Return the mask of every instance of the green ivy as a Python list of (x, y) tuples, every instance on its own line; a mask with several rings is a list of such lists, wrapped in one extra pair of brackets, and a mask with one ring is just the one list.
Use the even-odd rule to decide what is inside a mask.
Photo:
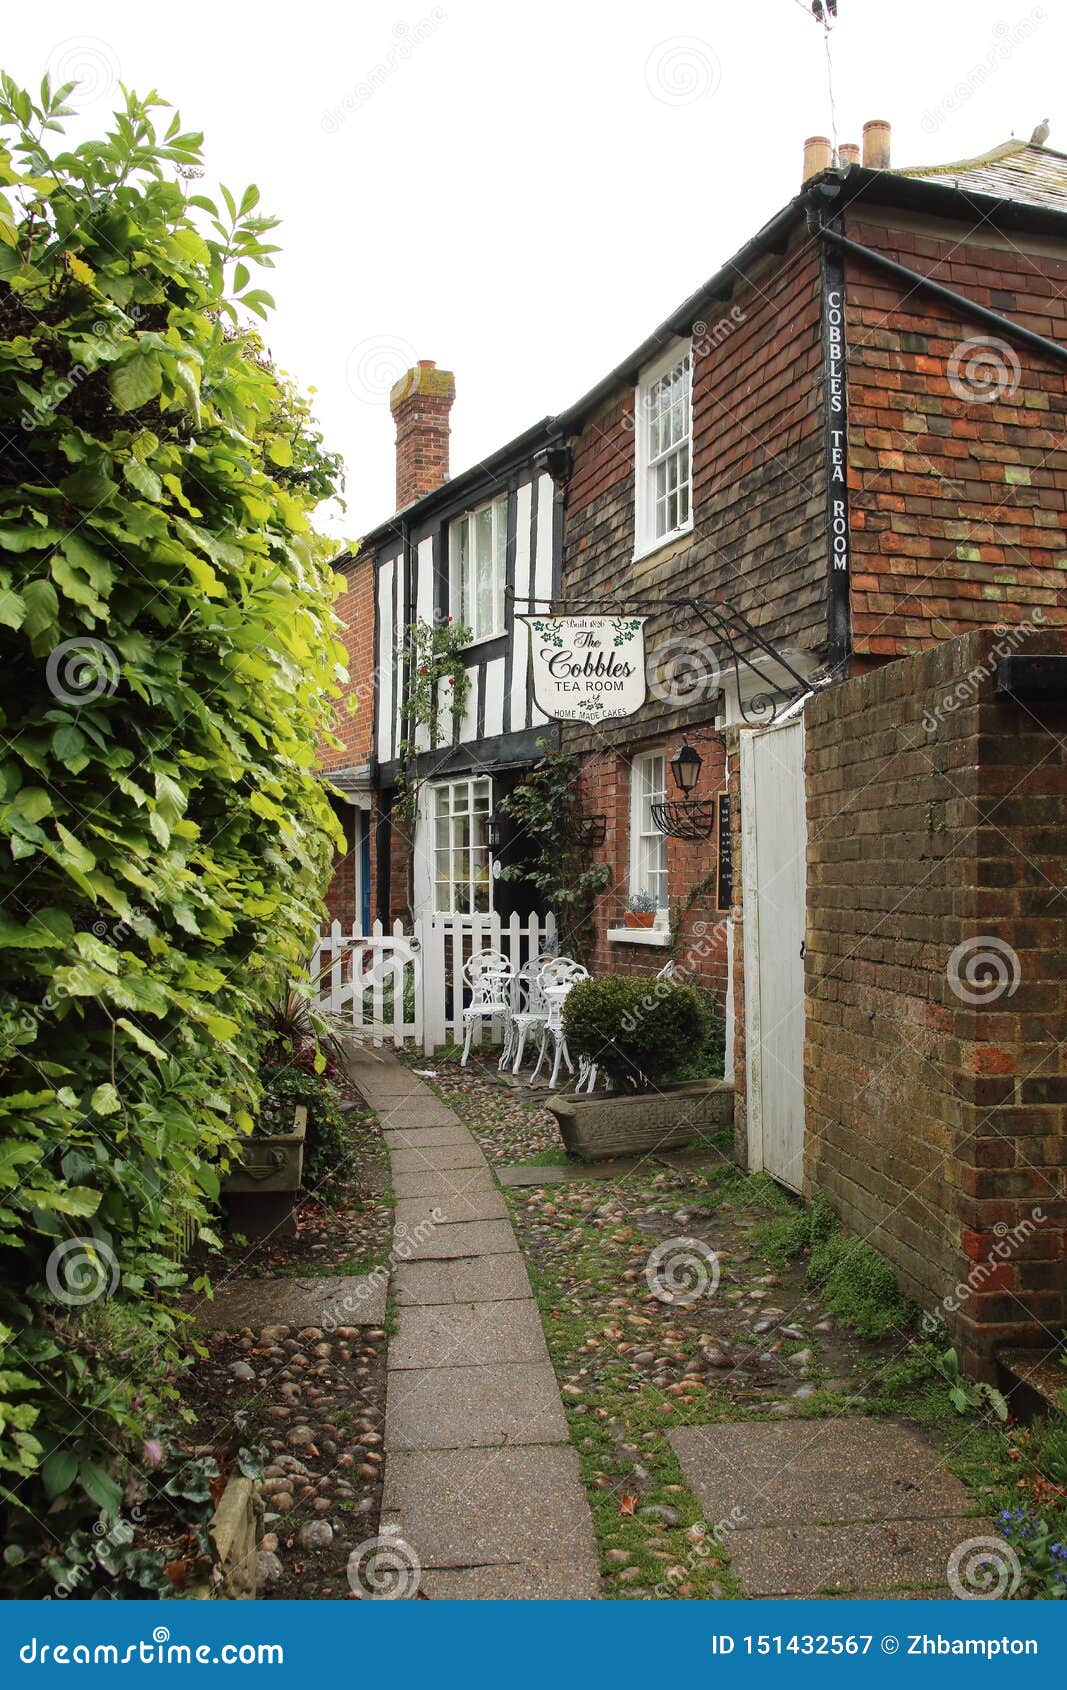
[(313, 762), (344, 669), (330, 602), (337, 584), (308, 514), (336, 482), (302, 400), (273, 369), (238, 308), (263, 317), (273, 301), (251, 278), (275, 253), (255, 188), (214, 198), (188, 191), (202, 174), (201, 137), (131, 93), (107, 135), (68, 149), (61, 137), (70, 85), (35, 97), (0, 79), (0, 805), (0, 1038), (6, 1081), (0, 1115), (0, 1473), (21, 1503), (80, 1493), (107, 1511), (119, 1505), (121, 1459), (172, 1387), (182, 1240), (207, 1230), (223, 1170), (256, 1112), (264, 1004), (275, 981), (306, 963), (336, 832)]
[(597, 897), (612, 884), (609, 864), (592, 861), (589, 847), (582, 842), (581, 817), (580, 762), (574, 755), (551, 748), (547, 741), (540, 740), (542, 756), (526, 776), (501, 802), (500, 807), (515, 823), (511, 846), (523, 859), (503, 869), (502, 879), (529, 882), (539, 893), (545, 908), (555, 913), (560, 952), (587, 961), (595, 938), (594, 916)]
[(417, 738), (420, 727), (428, 730), (431, 749), (436, 747), (440, 735), (442, 710), (446, 709), (453, 729), (464, 713), (471, 691), (471, 675), (466, 665), (467, 649), (473, 636), (470, 629), (449, 619), (431, 624), (419, 618), (408, 626), (406, 658), (407, 690), (404, 707), (403, 736), (398, 748), (399, 774), (396, 787), (396, 806), (408, 833), (413, 833), (418, 809)]

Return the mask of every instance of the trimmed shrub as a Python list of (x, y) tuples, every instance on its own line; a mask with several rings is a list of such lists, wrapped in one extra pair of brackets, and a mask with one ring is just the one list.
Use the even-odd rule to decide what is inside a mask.
[(711, 1033), (709, 1009), (704, 995), (692, 987), (665, 980), (651, 980), (609, 975), (580, 981), (566, 997), (563, 1014), (564, 1030), (571, 1056), (588, 1058), (606, 1072), (613, 1088), (643, 1090), (680, 1080), (705, 1077), (692, 1071), (707, 1048)]

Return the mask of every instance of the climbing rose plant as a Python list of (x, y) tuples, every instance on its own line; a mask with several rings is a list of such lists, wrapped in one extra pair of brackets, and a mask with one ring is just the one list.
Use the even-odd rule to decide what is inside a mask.
[(313, 771), (317, 737), (331, 717), (343, 656), (330, 603), (337, 584), (308, 518), (318, 499), (336, 491), (336, 461), (323, 453), (305, 402), (274, 370), (239, 307), (262, 317), (272, 302), (251, 277), (274, 253), (255, 187), (215, 199), (190, 191), (201, 172), (201, 137), (162, 117), (163, 101), (129, 95), (107, 136), (67, 149), (61, 137), (70, 86), (32, 98), (5, 76), (0, 83), (0, 687), (0, 1031), (6, 1080), (0, 1111), (0, 1484), (22, 1504), (61, 1496), (115, 1509), (121, 1500), (118, 1453), (139, 1452), (173, 1383), (182, 1241), (207, 1226), (221, 1175), (257, 1109), (258, 1017), (276, 981), (307, 958), (333, 846), (329, 806)]

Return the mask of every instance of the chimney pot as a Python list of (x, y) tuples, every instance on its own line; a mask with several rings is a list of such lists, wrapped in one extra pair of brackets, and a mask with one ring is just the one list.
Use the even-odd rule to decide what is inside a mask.
[(455, 396), (455, 379), (452, 372), (437, 369), (435, 360), (419, 360), (417, 366), (408, 370), (393, 386), (390, 393), (390, 407), (396, 428), (396, 506), (399, 510), (443, 484), (449, 478), (449, 415)]
[(833, 151), (830, 139), (824, 136), (814, 136), (806, 139), (804, 143), (802, 184), (831, 167), (833, 160)]
[(846, 168), (860, 163), (861, 153), (859, 145), (854, 143), (845, 143), (840, 146), (840, 159), (842, 167)]
[(888, 170), (890, 166), (890, 123), (884, 120), (870, 120), (863, 125), (863, 142), (862, 161), (864, 167), (873, 170)]

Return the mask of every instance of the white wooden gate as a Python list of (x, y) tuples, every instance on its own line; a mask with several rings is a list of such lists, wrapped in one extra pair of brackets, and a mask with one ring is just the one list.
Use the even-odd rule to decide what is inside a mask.
[(747, 1131), (750, 1170), (764, 1169), (789, 1189), (800, 1191), (803, 1175), (804, 1125), (804, 963), (807, 839), (804, 782), (804, 727), (802, 718), (776, 727), (741, 733), (742, 860)]
[[(388, 932), (378, 920), (365, 935), (359, 927), (347, 933), (336, 920), (317, 943), (311, 967), (312, 979), (318, 978), (319, 1005), (339, 1015), (378, 1045), (390, 1040), (396, 1047), (411, 1039), (429, 1056), (439, 1044), (462, 1042), (464, 993), (462, 977), (463, 964), (476, 950), (502, 950), (516, 971), (532, 955), (552, 952), (556, 940), (555, 922), (552, 914), (522, 918), (514, 913), (506, 924), (495, 914), (468, 916), (422, 915), (409, 930), (398, 920)], [(492, 1036), (498, 1038), (502, 1030), (494, 1026)], [(483, 1036), (480, 1023), (475, 1038)]]

